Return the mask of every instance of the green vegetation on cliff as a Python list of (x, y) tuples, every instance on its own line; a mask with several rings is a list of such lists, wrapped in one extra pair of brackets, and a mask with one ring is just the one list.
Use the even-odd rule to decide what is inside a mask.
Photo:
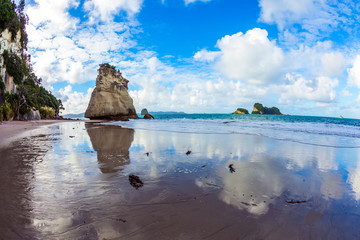
[(231, 114), (249, 114), (248, 110), (243, 108), (237, 108), (237, 110), (233, 113)]
[[(18, 6), (11, 0), (0, 0), (0, 34), (7, 29), (11, 34), (11, 40), (15, 41), (19, 40), (21, 54), (4, 49), (2, 56), (7, 75), (13, 77), (13, 81), (16, 85), (16, 93), (13, 94), (6, 91), (5, 85), (3, 81), (5, 77), (0, 75), (0, 120), (10, 120), (14, 118), (18, 118), (23, 114), (29, 113), (32, 109), (39, 110), (42, 114), (42, 116), (52, 116), (51, 108), (58, 117), (60, 110), (64, 110), (61, 100), (55, 98), (53, 94), (41, 86), (41, 78), (38, 78), (34, 73), (30, 61), (30, 55), (26, 54), (28, 38), (26, 31), (26, 25), (28, 21), (28, 16), (24, 13), (25, 1), (21, 0)], [(20, 39), (16, 39), (17, 33), (20, 32)]]

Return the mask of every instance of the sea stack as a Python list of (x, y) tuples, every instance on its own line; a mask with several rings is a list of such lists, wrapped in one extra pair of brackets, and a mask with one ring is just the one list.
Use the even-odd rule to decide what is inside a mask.
[(115, 67), (108, 64), (101, 64), (98, 71), (98, 75), (96, 81), (96, 86), (92, 93), (90, 101), (87, 109), (85, 113), (85, 118), (96, 119), (123, 120), (127, 120), (130, 118), (138, 118), (136, 111), (133, 104), (133, 101), (128, 92), (128, 83), (129, 81), (122, 76), (120, 71), (115, 69)]

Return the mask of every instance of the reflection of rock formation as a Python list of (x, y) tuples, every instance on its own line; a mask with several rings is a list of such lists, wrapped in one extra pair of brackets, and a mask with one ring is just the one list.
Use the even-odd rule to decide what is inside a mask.
[(98, 160), (100, 169), (102, 173), (111, 173), (119, 171), (119, 167), (126, 165), (130, 163), (129, 149), (134, 138), (134, 129), (125, 129), (118, 126), (102, 126), (96, 125), (86, 124), (87, 133), (88, 133), (92, 144), (95, 151), (97, 151)]

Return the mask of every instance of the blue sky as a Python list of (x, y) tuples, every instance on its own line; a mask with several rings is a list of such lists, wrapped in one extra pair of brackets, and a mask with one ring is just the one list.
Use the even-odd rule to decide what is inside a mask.
[(27, 28), (29, 36), (29, 50), (35, 71), (43, 80), (43, 84), (62, 100), (66, 109), (64, 113), (77, 113), (84, 112), (95, 84), (98, 64), (108, 62), (118, 67), (129, 81), (129, 91), (138, 112), (145, 107), (151, 111), (182, 111), (192, 113), (230, 113), (240, 106), (251, 110), (254, 102), (260, 102), (267, 106), (278, 106), (283, 113), (301, 115), (342, 116), (352, 118), (360, 118), (360, 69), (359, 2), (347, 0), (257, 0), (83, 0), (32, 0), (27, 2), (27, 13), (31, 19)]

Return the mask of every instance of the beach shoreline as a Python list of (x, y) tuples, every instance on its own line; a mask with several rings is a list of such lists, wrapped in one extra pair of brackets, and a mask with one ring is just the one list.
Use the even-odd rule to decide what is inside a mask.
[(26, 137), (31, 131), (43, 126), (67, 122), (100, 122), (97, 120), (79, 120), (71, 119), (69, 120), (44, 120), (22, 121), (6, 121), (0, 122), (0, 148), (4, 148), (5, 147), (12, 142), (19, 139)]
[[(359, 233), (355, 227), (360, 221), (358, 203), (360, 197), (358, 188), (360, 168), (358, 162), (359, 148), (327, 147), (276, 139), (259, 135), (206, 133), (170, 131), (174, 121), (164, 125), (158, 120), (158, 128), (144, 129), (142, 125), (132, 125), (132, 120), (120, 127), (117, 123), (103, 124), (92, 124), (100, 121), (52, 121), (9, 122), (0, 124), (0, 137), (4, 136), (4, 128), (13, 133), (17, 132), (15, 141), (0, 149), (2, 165), (0, 169), (0, 191), (6, 193), (0, 200), (4, 210), (0, 218), (0, 233), (9, 240), (20, 236), (24, 239), (40, 238), (79, 239), (85, 235), (90, 239), (148, 239), (191, 238), (228, 239), (249, 237), (261, 239), (316, 238), (340, 238), (349, 239)], [(350, 218), (348, 212), (355, 213)], [(330, 234), (327, 229), (334, 229)], [(143, 122), (148, 125), (152, 121)]]

